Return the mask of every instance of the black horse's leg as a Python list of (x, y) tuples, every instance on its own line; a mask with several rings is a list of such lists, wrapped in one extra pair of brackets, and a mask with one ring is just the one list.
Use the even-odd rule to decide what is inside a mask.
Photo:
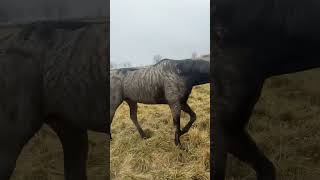
[[(34, 135), (41, 127), (43, 123), (41, 114), (41, 110), (39, 101), (36, 97), (38, 96), (37, 91), (33, 89), (31, 90), (27, 88), (27, 85), (26, 88), (21, 90), (23, 93), (14, 94), (16, 89), (10, 91), (14, 92), (8, 97), (3, 97), (3, 92), (7, 92), (1, 89), (1, 95), (2, 100), (0, 106), (0, 180), (8, 180), (10, 177), (15, 167), (17, 158), (24, 146)], [(30, 92), (35, 93), (30, 96), (26, 93)], [(13, 100), (9, 98), (14, 97)], [(10, 86), (11, 80), (9, 84)]]
[(7, 128), (6, 131), (8, 130), (12, 132), (18, 132), (14, 134), (5, 134), (1, 133), (0, 138), (1, 147), (0, 148), (0, 179), (3, 180), (9, 180), (12, 173), (15, 167), (16, 163), (16, 161), (23, 147), (27, 142), (34, 134), (37, 130), (26, 132), (21, 129), (13, 129), (6, 127), (3, 128)]
[(174, 103), (170, 103), (169, 105), (172, 113), (173, 118), (173, 122), (175, 130), (175, 145), (179, 146), (181, 145), (180, 140), (181, 133), (180, 124), (181, 107), (180, 103), (178, 102)]
[(0, 149), (2, 149), (0, 155), (1, 160), (0, 163), (0, 178), (4, 180), (9, 180), (12, 173), (15, 167), (16, 161), (19, 154), (22, 148), (23, 147), (13, 147), (17, 145), (9, 144), (2, 144), (3, 147)]
[(211, 156), (210, 165), (211, 175), (210, 175), (212, 180), (223, 180), (225, 179), (227, 160), (227, 151), (225, 143), (225, 140), (222, 133), (220, 131), (219, 133), (219, 128), (217, 128), (217, 124), (216, 123), (213, 125), (210, 126), (216, 126), (213, 128), (211, 128), (211, 135), (210, 150)]
[[(11, 120), (6, 119), (2, 116), (0, 124), (1, 131), (0, 132), (0, 180), (6, 180), (10, 179), (12, 173), (15, 167), (17, 159), (20, 153), (24, 146), (40, 128), (42, 123), (39, 121), (34, 121), (36, 116), (30, 116), (30, 118), (25, 114), (19, 114), (19, 112), (14, 112), (17, 113), (16, 117), (25, 118), (24, 121), (16, 119), (9, 119)], [(28, 110), (30, 109), (25, 108)]]
[(147, 137), (145, 133), (142, 129), (138, 122), (137, 117), (137, 104), (136, 102), (128, 101), (126, 102), (128, 103), (130, 110), (130, 117), (132, 121), (137, 129), (141, 137), (141, 138), (146, 139)]
[(230, 139), (227, 139), (227, 141), (230, 141), (230, 145), (228, 148), (230, 153), (237, 157), (241, 160), (248, 163), (249, 164), (253, 167), (257, 174), (257, 179), (260, 180), (274, 180), (276, 179), (275, 170), (274, 166), (271, 161), (269, 161), (265, 155), (259, 150), (257, 146), (248, 133), (244, 130), (241, 132), (234, 133)]
[(73, 127), (73, 126), (61, 123), (54, 122), (50, 122), (49, 124), (51, 128), (55, 131), (61, 141), (64, 153), (64, 162), (65, 180), (87, 180), (86, 170), (86, 166), (88, 153), (88, 138), (87, 131)]
[(245, 129), (247, 123), (251, 115), (252, 110), (260, 95), (263, 83), (263, 78), (259, 79), (259, 73), (251, 73), (252, 69), (242, 68), (246, 66), (231, 66), (227, 67), (225, 66), (215, 66), (216, 70), (213, 74), (214, 78), (213, 83), (212, 111), (213, 111), (211, 122), (211, 149), (212, 157), (211, 155), (212, 178), (221, 180), (225, 178), (225, 170), (227, 153), (231, 153), (236, 157), (252, 166), (256, 171), (258, 180), (275, 180), (275, 170), (273, 165), (258, 148)]
[(187, 103), (186, 103), (182, 105), (182, 110), (187, 113), (189, 114), (190, 118), (190, 119), (186, 126), (182, 129), (181, 134), (182, 135), (188, 132), (194, 122), (195, 122), (196, 118), (196, 114), (194, 112)]

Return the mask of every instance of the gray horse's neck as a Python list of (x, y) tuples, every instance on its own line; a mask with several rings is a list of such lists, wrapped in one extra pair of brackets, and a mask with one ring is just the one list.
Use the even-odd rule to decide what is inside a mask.
[(184, 75), (188, 77), (189, 81), (193, 82), (192, 83), (192, 85), (199, 85), (207, 83), (209, 83), (210, 69), (210, 64), (208, 61), (200, 60), (186, 60), (185, 62), (181, 62), (181, 64), (177, 66), (182, 72)]

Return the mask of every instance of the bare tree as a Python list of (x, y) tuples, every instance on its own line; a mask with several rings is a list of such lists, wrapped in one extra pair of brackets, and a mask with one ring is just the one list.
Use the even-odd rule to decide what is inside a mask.
[(155, 64), (162, 60), (162, 56), (159, 54), (155, 55), (153, 58), (154, 64)]
[(192, 59), (195, 60), (196, 60), (198, 56), (196, 52), (193, 52), (192, 55)]
[(126, 68), (132, 67), (131, 63), (127, 61), (127, 62), (122, 63), (121, 66), (121, 67)]
[(117, 68), (117, 64), (113, 62), (110, 62), (110, 69), (114, 69)]

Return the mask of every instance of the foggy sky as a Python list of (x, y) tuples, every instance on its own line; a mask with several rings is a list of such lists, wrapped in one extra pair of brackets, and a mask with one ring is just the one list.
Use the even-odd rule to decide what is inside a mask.
[(109, 7), (108, 6), (107, 0), (0, 0), (0, 22), (27, 22), (36, 20), (49, 19), (77, 18), (90, 17), (103, 16), (107, 16)]
[(197, 54), (208, 54), (210, 51), (210, 0), (111, 0), (111, 18), (111, 28), (110, 41), (111, 61), (118, 63), (129, 61), (132, 65), (152, 64), (154, 55), (159, 54), (163, 57), (176, 59), (191, 58), (192, 52), (197, 52)]

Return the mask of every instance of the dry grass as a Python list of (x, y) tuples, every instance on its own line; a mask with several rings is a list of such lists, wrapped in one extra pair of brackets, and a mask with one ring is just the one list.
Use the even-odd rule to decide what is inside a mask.
[[(260, 147), (275, 164), (277, 168), (277, 175), (279, 180), (316, 180), (320, 179), (320, 89), (319, 82), (320, 70), (317, 69), (289, 75), (285, 75), (273, 78), (267, 81), (262, 93), (262, 97), (255, 108), (253, 116), (250, 121), (249, 126), (249, 130)], [(229, 180), (255, 180), (255, 173), (245, 165), (234, 158), (229, 158)]]
[[(116, 180), (143, 180), (158, 179), (169, 180), (173, 179), (182, 180), (188, 179), (201, 180), (209, 179), (209, 159), (210, 155), (209, 144), (209, 130), (210, 101), (209, 84), (195, 87), (194, 88), (188, 102), (197, 115), (197, 119), (190, 131), (181, 137), (181, 142), (187, 150), (182, 150), (176, 147), (173, 140), (174, 136), (172, 117), (168, 105), (147, 105), (139, 104), (138, 115), (138, 120), (142, 127), (151, 137), (146, 140), (142, 140), (130, 119), (127, 104), (122, 104), (119, 108), (113, 121), (112, 129), (113, 137), (111, 144), (111, 179)], [(182, 118), (182, 125), (185, 125), (189, 119), (188, 115), (183, 113)]]
[[(26, 146), (20, 156), (17, 162), (17, 166), (13, 175), (12, 180), (64, 180), (63, 161), (63, 154), (62, 147), (56, 135), (52, 130), (45, 126), (40, 132), (36, 134)], [(91, 132), (89, 134), (89, 146), (88, 171), (88, 180), (107, 180), (108, 171), (107, 170), (109, 167), (107, 153), (109, 148), (106, 140), (107, 136), (103, 134)]]

